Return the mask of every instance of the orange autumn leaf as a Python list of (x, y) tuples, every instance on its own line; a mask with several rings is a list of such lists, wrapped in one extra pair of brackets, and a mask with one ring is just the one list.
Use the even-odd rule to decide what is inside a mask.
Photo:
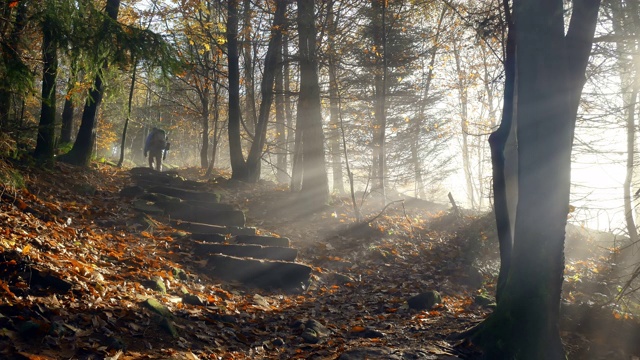
[(153, 238), (153, 235), (146, 231), (142, 231), (141, 234), (143, 237), (148, 238)]
[(23, 255), (24, 254), (27, 254), (31, 249), (31, 245), (27, 244), (22, 250)]
[(17, 207), (22, 211), (24, 211), (28, 207), (26, 203), (24, 201), (17, 199), (16, 204)]
[(365, 327), (361, 326), (354, 326), (351, 328), (351, 332), (356, 333), (362, 332), (365, 331)]

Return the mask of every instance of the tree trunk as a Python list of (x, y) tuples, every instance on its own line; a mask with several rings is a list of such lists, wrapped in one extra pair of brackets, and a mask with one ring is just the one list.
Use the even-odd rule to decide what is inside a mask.
[[(51, 15), (47, 15), (42, 25), (43, 35), (42, 49), (43, 53), (43, 71), (42, 94), (40, 119), (38, 129), (37, 142), (34, 155), (39, 161), (46, 163), (53, 163), (55, 144), (56, 95), (56, 83), (58, 63), (54, 29), (51, 23)], [(53, 12), (53, 9), (48, 10)]]
[(246, 113), (246, 125), (250, 133), (255, 132), (258, 120), (257, 114), (254, 78), (254, 63), (252, 54), (253, 48), (251, 39), (252, 31), (252, 27), (251, 23), (252, 17), (251, 4), (251, 0), (243, 0), (243, 25), (242, 29), (243, 37), (243, 41), (242, 45), (244, 61), (244, 81), (246, 92), (246, 101), (245, 105)]
[(202, 126), (202, 146), (200, 150), (200, 165), (202, 169), (207, 169), (209, 164), (208, 158), (209, 146), (209, 128), (210, 106), (209, 104), (210, 100), (210, 88), (208, 84), (205, 84), (205, 86), (200, 92), (200, 100), (202, 108), (201, 118)]
[(627, 148), (626, 171), (625, 181), (623, 185), (624, 189), (624, 208), (627, 231), (630, 239), (630, 242), (634, 244), (638, 242), (638, 231), (634, 220), (633, 211), (632, 185), (633, 181), (635, 146), (635, 134), (636, 130), (635, 121), (635, 111), (639, 90), (637, 82), (634, 79), (631, 93), (629, 97), (629, 102), (626, 106), (625, 110), (627, 118)]
[[(19, 53), (23, 31), (27, 23), (27, 11), (29, 8), (29, 3), (25, 1), (20, 1), (15, 8), (16, 14), (14, 19), (13, 26), (7, 34), (1, 34), (7, 37), (0, 42), (2, 61), (4, 62), (3, 66), (7, 69), (11, 69), (15, 72), (21, 72), (24, 76), (29, 70), (21, 61)], [(8, 129), (10, 121), (12, 91), (19, 85), (24, 87), (24, 84), (18, 84), (14, 83), (13, 79), (5, 75), (0, 78), (0, 129)], [(9, 1), (3, 3), (4, 19), (10, 19), (12, 10)], [(24, 78), (18, 80), (25, 80)]]
[[(84, 107), (81, 124), (73, 146), (70, 152), (64, 155), (63, 159), (69, 163), (81, 166), (88, 166), (90, 162), (95, 140), (96, 131), (95, 127), (98, 108), (102, 100), (104, 89), (102, 75), (108, 64), (104, 62), (99, 69), (94, 81), (94, 85), (89, 92), (89, 95)], [(116, 21), (118, 15), (120, 4), (120, 0), (107, 0), (105, 11), (110, 20), (105, 20), (103, 28), (106, 32), (109, 26), (109, 21)]]
[(72, 68), (70, 77), (69, 78), (67, 86), (67, 91), (61, 117), (61, 121), (60, 144), (71, 143), (72, 139), (74, 114), (75, 106), (74, 107), (72, 92), (76, 76), (74, 68)]
[(259, 116), (254, 138), (247, 160), (248, 176), (248, 181), (255, 182), (260, 179), (260, 175), (262, 154), (266, 138), (267, 128), (270, 111), (274, 96), (274, 90), (275, 76), (278, 64), (277, 59), (282, 46), (282, 33), (285, 23), (286, 1), (277, 1), (276, 6), (271, 35), (265, 59), (264, 72), (261, 87), (261, 100)]
[(247, 168), (242, 151), (240, 125), (240, 80), (239, 69), (238, 38), (238, 8), (239, 0), (229, 0), (227, 4), (228, 13), (227, 24), (227, 35), (228, 58), (229, 105), (228, 134), (230, 155), (230, 159), (232, 170), (232, 179), (242, 179), (247, 177)]
[(285, 107), (284, 80), (284, 65), (282, 51), (283, 42), (281, 42), (280, 52), (278, 50), (277, 68), (275, 84), (275, 116), (277, 153), (276, 156), (276, 176), (277, 182), (281, 184), (286, 183), (288, 177), (287, 172), (287, 151), (286, 138), (287, 128), (286, 130)]
[(123, 165), (124, 159), (125, 148), (128, 126), (130, 119), (132, 107), (132, 103), (135, 87), (136, 78), (137, 72), (137, 67), (138, 61), (134, 58), (132, 66), (133, 66), (132, 73), (131, 82), (128, 100), (127, 112), (127, 116), (125, 120), (121, 141), (120, 153), (120, 157), (118, 162), (117, 167), (121, 167)]
[(381, 191), (383, 199), (385, 199), (385, 178), (386, 172), (385, 165), (386, 161), (385, 146), (386, 114), (386, 77), (387, 73), (386, 50), (386, 2), (379, 0), (371, 0), (371, 5), (374, 15), (372, 19), (373, 37), (374, 46), (378, 49), (383, 49), (381, 58), (376, 57), (374, 71), (374, 86), (375, 90), (374, 109), (373, 142), (373, 167), (372, 172), (373, 182), (373, 190), (377, 190)]
[[(421, 140), (421, 130), (424, 124), (426, 117), (426, 106), (429, 100), (430, 92), (430, 87), (432, 82), (437, 52), (439, 45), (439, 41), (442, 29), (442, 24), (444, 17), (448, 10), (448, 6), (443, 6), (437, 24), (435, 34), (430, 52), (430, 58), (428, 66), (422, 66), (423, 70), (424, 91), (420, 102), (418, 118), (413, 123), (411, 134), (411, 159), (413, 166), (416, 182), (415, 196), (422, 199), (426, 198), (425, 188), (421, 159), (419, 155), (419, 147)], [(428, 69), (426, 75), (424, 72), (425, 67)]]
[(460, 116), (462, 143), (462, 151), (463, 169), (465, 177), (469, 204), (472, 208), (476, 208), (473, 185), (468, 140), (468, 98), (467, 87), (465, 81), (466, 74), (462, 66), (460, 52), (457, 42), (454, 41), (453, 48), (457, 77), (458, 97), (460, 109)]
[(508, 0), (503, 0), (503, 6), (508, 30), (504, 63), (505, 78), (502, 119), (499, 128), (489, 136), (493, 174), (494, 209), (500, 253), (500, 267), (496, 292), (496, 301), (500, 302), (509, 272), (513, 242), (511, 225), (516, 213), (509, 212), (509, 194), (507, 190), (507, 175), (505, 171), (505, 149), (511, 130), (514, 116), (515, 94), (515, 32), (514, 25), (511, 19), (511, 11)]
[[(638, 63), (640, 56), (636, 38), (640, 23), (637, 19), (637, 5), (633, 2), (628, 3), (627, 15), (621, 7), (622, 3), (617, 1), (611, 1), (612, 22), (614, 32), (617, 38), (616, 44), (617, 60), (620, 71), (620, 79), (622, 84), (624, 113), (626, 117), (627, 143), (626, 176), (623, 185), (623, 192), (624, 210), (627, 232), (632, 243), (636, 243), (638, 239), (638, 231), (635, 223), (633, 198), (632, 193), (635, 156), (635, 114), (640, 86), (637, 79), (638, 75)], [(629, 62), (629, 55), (632, 55)]]
[(220, 117), (219, 100), (219, 93), (220, 85), (217, 79), (213, 86), (214, 94), (214, 102), (213, 106), (214, 110), (214, 130), (212, 138), (212, 144), (211, 159), (205, 176), (209, 177), (211, 174), (215, 165), (217, 154), (217, 150), (221, 133), (220, 128), (219, 121)]
[(493, 359), (565, 359), (559, 332), (559, 315), (564, 263), (563, 251), (566, 221), (569, 208), (571, 153), (576, 116), (599, 7), (600, 0), (575, 0), (569, 28), (565, 37), (562, 0), (542, 2), (535, 0), (521, 0), (514, 3), (516, 46), (516, 109), (519, 171), (518, 182), (519, 191), (512, 258), (509, 274), (496, 310), (486, 321), (474, 340), (485, 348), (485, 357)]
[(339, 92), (337, 74), (337, 56), (335, 48), (335, 39), (338, 30), (337, 27), (336, 15), (334, 12), (334, 0), (330, 0), (327, 5), (329, 35), (328, 33), (328, 57), (330, 116), (330, 136), (329, 144), (331, 157), (333, 181), (333, 192), (341, 195), (345, 193), (340, 142), (339, 105)]
[[(283, 47), (282, 51), (284, 64), (283, 65), (283, 69), (285, 101), (285, 119), (287, 131), (285, 159), (285, 163), (289, 164), (291, 161), (291, 177), (290, 190), (297, 191), (301, 188), (301, 171), (298, 170), (299, 166), (295, 167), (296, 161), (296, 154), (298, 153), (300, 136), (298, 132), (298, 127), (293, 125), (293, 115), (291, 91), (289, 45), (289, 37), (287, 32), (283, 36)], [(289, 158), (293, 158), (290, 162)]]
[(328, 180), (327, 176), (324, 153), (324, 138), (321, 113), (320, 92), (318, 78), (318, 66), (316, 50), (316, 32), (314, 14), (314, 2), (303, 0), (298, 0), (298, 17), (300, 64), (300, 91), (297, 121), (297, 125), (302, 127), (302, 158), (303, 166), (301, 194), (308, 205), (321, 206), (327, 203), (329, 198)]

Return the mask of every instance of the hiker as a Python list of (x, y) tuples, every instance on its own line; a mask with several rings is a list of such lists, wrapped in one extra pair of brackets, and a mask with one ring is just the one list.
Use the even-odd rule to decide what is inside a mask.
[(153, 169), (154, 161), (155, 159), (155, 167), (157, 171), (162, 171), (162, 160), (166, 158), (166, 154), (169, 149), (169, 142), (168, 144), (165, 131), (156, 127), (154, 127), (149, 134), (146, 139), (144, 149), (144, 155), (146, 158), (149, 154), (148, 162), (149, 160), (149, 167)]

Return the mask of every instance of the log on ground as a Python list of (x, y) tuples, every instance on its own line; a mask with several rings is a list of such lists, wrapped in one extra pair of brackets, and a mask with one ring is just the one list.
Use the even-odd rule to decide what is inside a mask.
[(194, 246), (197, 254), (220, 254), (238, 257), (248, 257), (258, 259), (289, 261), (295, 261), (297, 254), (297, 249), (282, 247), (251, 245), (214, 244), (212, 243), (196, 243)]
[(245, 259), (223, 255), (211, 255), (206, 266), (208, 273), (213, 276), (228, 281), (238, 281), (246, 285), (264, 288), (273, 288), (294, 289), (299, 288), (304, 284), (308, 283), (311, 271), (310, 267), (305, 265), (289, 262), (251, 259)]
[(290, 247), (290, 241), (288, 238), (284, 237), (258, 236), (256, 235), (239, 235), (235, 237), (236, 243), (243, 244), (248, 244), (268, 246), (283, 247)]

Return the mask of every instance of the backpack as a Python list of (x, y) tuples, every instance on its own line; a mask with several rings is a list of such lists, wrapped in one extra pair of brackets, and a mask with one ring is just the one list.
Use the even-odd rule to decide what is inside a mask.
[(149, 144), (149, 149), (158, 149), (163, 150), (166, 148), (167, 144), (166, 132), (161, 129), (157, 129), (152, 133), (151, 138)]

